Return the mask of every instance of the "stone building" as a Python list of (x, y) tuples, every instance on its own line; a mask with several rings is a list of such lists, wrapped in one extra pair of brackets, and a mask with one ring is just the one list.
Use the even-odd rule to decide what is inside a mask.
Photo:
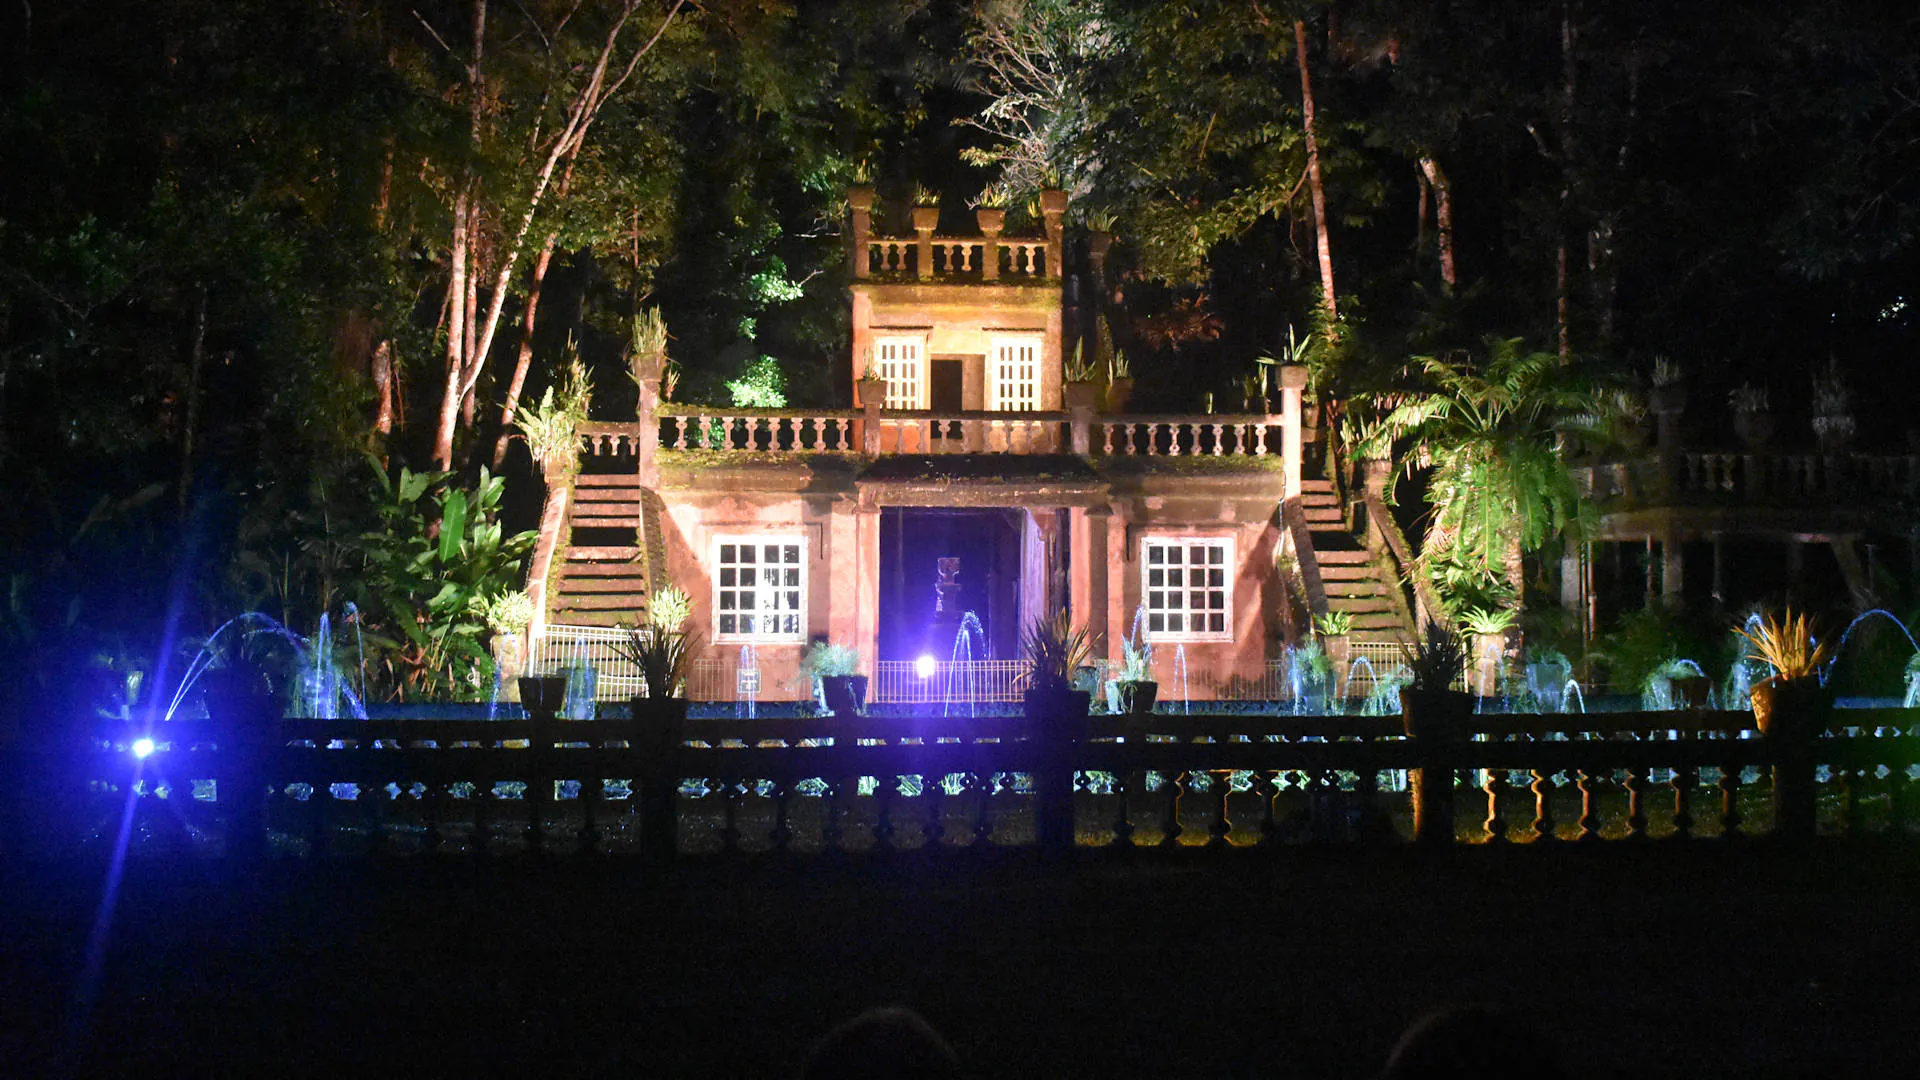
[(734, 686), (693, 687), (693, 697), (802, 698), (799, 661), (810, 641), (854, 645), (881, 701), (934, 699), (959, 676), (989, 696), (1017, 695), (1020, 628), (1062, 604), (1095, 632), (1097, 657), (1116, 659), (1130, 634), (1154, 644), (1161, 682), (1185, 682), (1183, 697), (1268, 696), (1284, 644), (1301, 636), (1300, 613), (1344, 608), (1355, 616), (1355, 641), (1395, 639), (1412, 628), (1393, 553), (1357, 492), (1349, 498), (1310, 474), (1303, 369), (1285, 369), (1274, 407), (1240, 414), (1142, 414), (1125, 412), (1125, 384), (1065, 370), (1064, 193), (1045, 195), (1041, 235), (1005, 236), (1001, 211), (980, 210), (968, 235), (938, 235), (938, 209), (915, 208), (912, 235), (878, 235), (871, 222), (872, 192), (851, 191), (853, 371), (849, 409), (779, 410), (691, 406), (659, 401), (657, 378), (643, 377), (639, 422), (587, 424), (564, 550), (556, 562), (543, 613), (555, 628), (641, 620), (650, 587), (670, 580), (690, 594), (706, 669)]

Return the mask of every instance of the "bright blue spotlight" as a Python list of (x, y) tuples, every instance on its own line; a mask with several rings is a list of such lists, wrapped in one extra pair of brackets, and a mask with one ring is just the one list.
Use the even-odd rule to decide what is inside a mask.
[(926, 680), (933, 678), (938, 670), (938, 662), (932, 655), (922, 655), (914, 661), (914, 672), (919, 679)]
[(137, 759), (144, 759), (150, 756), (156, 749), (156, 743), (150, 738), (143, 737), (134, 741), (131, 747), (132, 752)]

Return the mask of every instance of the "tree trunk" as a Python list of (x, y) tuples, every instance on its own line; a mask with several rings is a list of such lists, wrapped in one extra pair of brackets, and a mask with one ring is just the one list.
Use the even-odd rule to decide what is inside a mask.
[(496, 471), (501, 467), (510, 439), (510, 430), (532, 359), (536, 318), (544, 283), (558, 239), (558, 232), (551, 232), (535, 261), (525, 303), (523, 322), (516, 363), (511, 375), (500, 417), (500, 428), (492, 454), (492, 466)]
[(203, 372), (208, 298), (203, 288), (196, 310), (189, 359), (189, 372), (186, 390), (186, 412), (182, 441), (178, 501), (183, 520), (187, 512), (194, 473), (195, 434), (199, 421), (201, 376)]
[(1441, 278), (1446, 294), (1451, 294), (1457, 283), (1454, 243), (1452, 206), (1449, 180), (1435, 159), (1429, 155), (1419, 159), (1422, 174), (1433, 193)]
[(463, 428), (472, 429), (475, 408), (475, 390), (480, 372), (484, 365), (485, 352), (477, 347), (476, 338), (479, 280), (483, 273), (477, 253), (481, 250), (479, 222), (480, 217), (475, 208), (470, 208), (468, 250), (469, 270), (466, 283), (464, 328), (465, 336), (464, 348), (465, 360), (462, 382), (460, 423)]
[(374, 431), (383, 438), (391, 434), (395, 419), (393, 373), (390, 340), (382, 339), (376, 346), (371, 357), (371, 373), (376, 393), (376, 413), (374, 421)]
[(1314, 217), (1323, 307), (1327, 316), (1329, 338), (1335, 336), (1338, 316), (1335, 283), (1315, 118), (1315, 108), (1307, 49), (1307, 36), (1304, 21), (1295, 20), (1296, 55), (1303, 93), (1303, 123), (1308, 159), (1307, 165), (1309, 190)]
[(1558, 354), (1562, 361), (1569, 360), (1571, 352), (1571, 284), (1567, 235), (1572, 217), (1572, 192), (1578, 160), (1574, 113), (1577, 97), (1577, 33), (1572, 14), (1572, 0), (1562, 0), (1561, 39), (1563, 79), (1558, 122), (1560, 149), (1559, 160), (1563, 177), (1559, 200), (1556, 259), (1556, 317)]
[(565, 464), (547, 463), (542, 466), (546, 490), (536, 543), (529, 568), (526, 591), (534, 609), (534, 619), (529, 628), (528, 656), (538, 655), (537, 648), (547, 622), (548, 600), (546, 589), (556, 551), (566, 520), (571, 486)]
[(433, 460), (435, 469), (444, 471), (452, 468), (452, 444), (466, 361), (464, 345), (467, 284), (467, 238), (468, 194), (464, 189), (455, 199), (447, 306), (445, 367), (446, 385), (436, 431)]

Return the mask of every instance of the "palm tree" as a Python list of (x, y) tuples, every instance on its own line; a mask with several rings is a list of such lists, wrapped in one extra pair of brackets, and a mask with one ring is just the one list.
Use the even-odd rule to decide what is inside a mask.
[(1599, 379), (1548, 352), (1524, 351), (1519, 339), (1488, 339), (1486, 357), (1415, 357), (1405, 368), (1408, 384), (1397, 389), (1359, 393), (1349, 399), (1343, 430), (1349, 449), (1358, 456), (1389, 459), (1409, 468), (1431, 468), (1424, 497), (1431, 508), (1416, 571), (1428, 576), (1450, 611), (1465, 606), (1518, 605), (1524, 584), (1523, 555), (1566, 531), (1578, 531), (1585, 506), (1564, 457), (1568, 436), (1603, 439), (1607, 426)]

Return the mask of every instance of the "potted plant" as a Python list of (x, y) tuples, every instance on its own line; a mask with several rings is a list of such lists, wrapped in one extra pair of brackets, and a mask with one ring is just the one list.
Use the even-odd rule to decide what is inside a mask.
[(1065, 366), (1063, 396), (1064, 404), (1067, 409), (1084, 408), (1090, 410), (1098, 406), (1099, 387), (1094, 381), (1094, 371), (1092, 363), (1085, 358), (1084, 340), (1075, 343), (1074, 351)]
[(937, 229), (940, 212), (938, 193), (916, 182), (912, 195), (912, 208), (911, 213), (912, 227), (916, 232), (929, 233)]
[[(1327, 657), (1335, 684), (1339, 683), (1349, 674), (1351, 659), (1351, 636), (1353, 617), (1351, 612), (1339, 610), (1330, 610), (1313, 617), (1314, 630)], [(1329, 691), (1339, 691), (1339, 685), (1331, 685)]]
[(1855, 422), (1851, 414), (1849, 391), (1835, 358), (1824, 372), (1816, 374), (1813, 379), (1813, 408), (1812, 427), (1820, 448), (1823, 452), (1836, 453), (1845, 449), (1851, 442), (1855, 433)]
[(1295, 695), (1295, 712), (1315, 715), (1324, 714), (1333, 674), (1333, 665), (1320, 641), (1314, 637), (1291, 649), (1293, 687)]
[(1678, 414), (1684, 411), (1687, 399), (1684, 383), (1684, 372), (1679, 364), (1664, 356), (1657, 356), (1654, 360), (1651, 375), (1651, 388), (1648, 395), (1648, 405), (1655, 414)]
[(1571, 663), (1563, 653), (1552, 649), (1529, 650), (1530, 659), (1526, 666), (1526, 677), (1530, 695), (1541, 713), (1556, 713), (1562, 711), (1566, 684), (1571, 676)]
[(615, 643), (616, 653), (639, 669), (643, 692), (631, 699), (634, 718), (652, 721), (644, 734), (671, 743), (677, 741), (685, 722), (687, 702), (683, 694), (697, 636), (684, 628), (691, 615), (690, 597), (675, 586), (669, 584), (653, 594), (646, 627), (624, 627), (624, 636)]
[(1152, 678), (1153, 651), (1150, 643), (1129, 639), (1122, 642), (1122, 664), (1117, 678), (1108, 684), (1110, 711), (1135, 715), (1151, 714), (1157, 699), (1157, 682)]
[(863, 709), (869, 677), (858, 673), (860, 658), (858, 652), (850, 646), (821, 641), (810, 646), (802, 660), (802, 671), (810, 677), (819, 681), (821, 695), (828, 710), (835, 715), (848, 716), (858, 715)]
[(1736, 435), (1749, 450), (1758, 451), (1766, 445), (1775, 431), (1775, 421), (1770, 409), (1767, 390), (1744, 384), (1729, 393), (1729, 401)]
[(1456, 736), (1473, 711), (1473, 695), (1451, 688), (1462, 676), (1467, 655), (1465, 645), (1459, 635), (1438, 622), (1428, 624), (1423, 637), (1402, 648), (1411, 681), (1401, 692), (1403, 719), (1408, 736)]
[(1130, 362), (1124, 351), (1115, 349), (1109, 359), (1108, 372), (1108, 408), (1111, 413), (1123, 414), (1129, 404), (1135, 381), (1131, 375)]
[(1475, 687), (1481, 696), (1496, 696), (1499, 692), (1508, 632), (1516, 621), (1517, 613), (1509, 608), (1468, 608), (1462, 614), (1462, 626), (1473, 639), (1473, 656), (1476, 670)]
[(1043, 717), (1085, 717), (1089, 711), (1091, 692), (1072, 688), (1075, 675), (1091, 659), (1092, 643), (1088, 627), (1073, 624), (1070, 612), (1063, 608), (1049, 615), (1036, 618), (1022, 633), (1022, 652), (1031, 666), (1029, 687), (1024, 695), (1025, 712), (1030, 721)]
[(864, 408), (870, 406), (884, 408), (887, 395), (887, 383), (873, 367), (873, 350), (870, 344), (863, 352), (856, 380), (857, 398), (856, 407)]
[(1003, 184), (995, 183), (987, 186), (969, 203), (975, 210), (977, 224), (983, 234), (989, 237), (997, 237), (1005, 228), (1007, 208), (1011, 201), (1011, 193)]
[(1821, 682), (1821, 669), (1831, 654), (1832, 642), (1817, 641), (1812, 622), (1805, 614), (1797, 616), (1789, 606), (1780, 618), (1765, 614), (1756, 627), (1736, 630), (1751, 646), (1747, 658), (1767, 663), (1775, 674), (1752, 685), (1750, 693), (1756, 725), (1764, 735), (1784, 724), (1818, 725), (1832, 704), (1833, 694)]

